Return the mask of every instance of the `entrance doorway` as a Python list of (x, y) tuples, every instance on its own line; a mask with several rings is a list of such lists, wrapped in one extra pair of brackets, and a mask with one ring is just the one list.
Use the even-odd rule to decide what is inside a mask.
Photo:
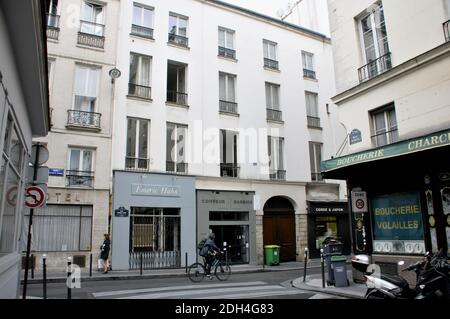
[(294, 208), (289, 200), (282, 197), (278, 196), (272, 198), (267, 201), (264, 207), (263, 226), (263, 239), (264, 245), (276, 245), (280, 246), (280, 262), (296, 261), (296, 244), (295, 217)]
[(249, 225), (218, 225), (216, 226), (211, 226), (211, 230), (215, 235), (215, 241), (216, 245), (222, 248), (226, 245), (228, 253), (229, 262), (233, 264), (241, 264), (249, 262), (248, 243)]

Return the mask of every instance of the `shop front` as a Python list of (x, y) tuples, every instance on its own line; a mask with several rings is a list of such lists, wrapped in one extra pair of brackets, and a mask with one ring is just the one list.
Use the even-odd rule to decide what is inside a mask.
[(334, 238), (337, 239), (343, 243), (343, 254), (349, 255), (351, 250), (351, 244), (349, 220), (348, 209), (348, 204), (345, 202), (328, 202), (308, 201), (308, 245), (309, 253), (311, 258), (320, 258), (320, 248), (321, 250), (324, 241), (330, 238)]
[(197, 190), (198, 229), (197, 241), (207, 237), (211, 231), (215, 234), (215, 243), (222, 249), (227, 249), (229, 261), (234, 264), (256, 263), (255, 223), (254, 192), (228, 191), (204, 190)]
[(196, 255), (195, 249), (196, 245), (195, 226), (196, 215), (195, 208), (195, 177), (163, 174), (152, 174), (132, 172), (114, 171), (112, 226), (112, 262), (113, 268), (118, 270), (139, 269), (142, 261), (143, 269), (176, 268), (184, 266), (186, 253), (188, 257), (188, 263), (194, 262)]

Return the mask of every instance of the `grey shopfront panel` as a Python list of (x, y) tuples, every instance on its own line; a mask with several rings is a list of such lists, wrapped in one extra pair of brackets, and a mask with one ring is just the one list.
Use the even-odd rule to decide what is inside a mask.
[[(197, 205), (198, 221), (197, 242), (209, 235), (210, 229), (216, 233), (216, 244), (221, 248), (223, 248), (222, 234), (218, 233), (221, 230), (226, 230), (228, 236), (238, 236), (239, 238), (228, 239), (227, 245), (239, 241), (242, 246), (242, 254), (247, 254), (240, 262), (245, 263), (256, 264), (256, 227), (254, 203), (254, 192), (203, 190), (197, 190)], [(228, 247), (230, 254), (235, 247)]]
[(178, 208), (180, 212), (180, 240), (181, 266), (185, 265), (185, 253), (188, 253), (188, 263), (192, 263), (196, 257), (196, 234), (195, 185), (195, 178), (188, 176), (117, 171), (114, 170), (113, 185), (112, 232), (112, 267), (116, 270), (129, 270), (130, 237), (130, 218), (133, 207), (146, 208)]

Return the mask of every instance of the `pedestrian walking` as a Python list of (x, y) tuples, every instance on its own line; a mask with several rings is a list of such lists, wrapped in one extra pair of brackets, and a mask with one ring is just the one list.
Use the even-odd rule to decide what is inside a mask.
[(110, 245), (110, 241), (109, 234), (104, 234), (104, 241), (100, 248), (101, 252), (100, 257), (101, 258), (103, 262), (104, 274), (107, 274), (109, 269), (109, 259)]

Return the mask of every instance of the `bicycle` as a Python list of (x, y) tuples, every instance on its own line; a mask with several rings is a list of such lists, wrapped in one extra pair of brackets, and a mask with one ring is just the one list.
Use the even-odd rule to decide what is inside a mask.
[[(218, 280), (223, 281), (227, 280), (231, 274), (231, 269), (229, 265), (227, 259), (226, 261), (220, 260), (223, 255), (222, 251), (219, 256), (216, 255), (220, 253), (213, 254), (216, 257), (211, 265), (211, 270), (214, 269), (214, 274)], [(201, 282), (205, 278), (206, 274), (206, 261), (203, 257), (203, 263), (198, 262), (193, 264), (189, 267), (188, 274), (189, 279), (193, 282)]]

